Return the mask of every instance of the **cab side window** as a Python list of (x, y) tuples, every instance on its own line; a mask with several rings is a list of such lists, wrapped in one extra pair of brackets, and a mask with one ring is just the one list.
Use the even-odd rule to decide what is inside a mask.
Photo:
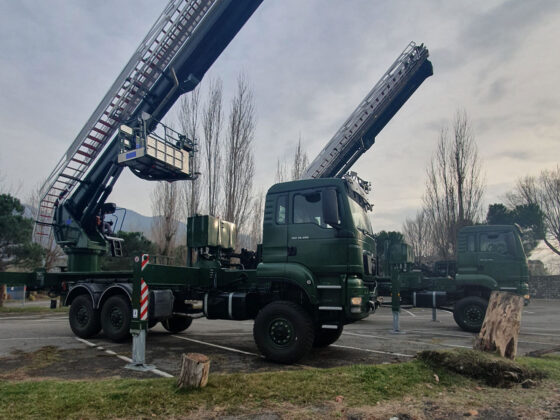
[(322, 227), (327, 228), (323, 221), (321, 192), (311, 192), (313, 193), (299, 194), (294, 195), (293, 204), (293, 223), (297, 224), (306, 223), (311, 223), (316, 224)]
[(513, 239), (513, 234), (510, 232), (504, 232), (506, 233), (490, 234), (484, 234), (484, 233), (480, 235), (480, 252), (495, 253), (503, 255), (515, 255), (515, 242)]
[(286, 195), (284, 195), (277, 198), (275, 214), (275, 220), (277, 224), (286, 224), (287, 222), (287, 207), (288, 199)]
[(469, 234), (467, 237), (467, 251), (470, 252), (474, 252), (475, 250), (475, 235), (473, 234)]

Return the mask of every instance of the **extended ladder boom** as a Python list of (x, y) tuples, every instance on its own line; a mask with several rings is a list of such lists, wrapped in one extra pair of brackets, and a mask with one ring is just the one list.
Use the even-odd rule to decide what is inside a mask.
[(117, 168), (118, 138), (116, 134), (120, 125), (135, 122), (145, 113), (150, 115), (154, 121), (161, 120), (180, 95), (195, 88), (209, 68), (260, 4), (263, 0), (171, 0), (151, 29), (42, 187), (38, 216), (34, 231), (34, 241), (39, 242), (50, 235), (56, 208), (65, 199), (77, 219), (87, 207), (101, 206), (122, 169)]
[(426, 78), (433, 74), (432, 64), (428, 59), (428, 50), (422, 45), (417, 46), (414, 42), (411, 42), (337, 132), (322, 151), (311, 163), (302, 176), (303, 179), (308, 178), (342, 177), (347, 172), (360, 156), (372, 146), (376, 136), (390, 120)]

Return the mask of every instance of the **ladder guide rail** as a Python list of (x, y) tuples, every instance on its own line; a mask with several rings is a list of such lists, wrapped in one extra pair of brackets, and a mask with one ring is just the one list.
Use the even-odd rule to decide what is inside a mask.
[(342, 177), (362, 154), (374, 143), (375, 137), (425, 79), (433, 74), (432, 66), (428, 58), (428, 50), (423, 45), (417, 45), (412, 41), (367, 95), (319, 154), (311, 163), (303, 174), (301, 179), (310, 178)]

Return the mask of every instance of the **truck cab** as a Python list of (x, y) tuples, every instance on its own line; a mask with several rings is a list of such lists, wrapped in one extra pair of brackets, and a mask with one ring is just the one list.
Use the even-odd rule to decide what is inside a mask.
[(463, 228), (458, 235), (457, 258), (457, 273), (455, 277), (458, 290), (463, 288), (466, 293), (473, 293), (478, 290), (478, 294), (486, 296), (493, 290), (509, 291), (524, 295), (528, 292), (528, 268), (527, 259), (522, 245), (519, 229), (513, 225), (477, 225)]
[(315, 345), (327, 345), (337, 340), (344, 325), (366, 317), (370, 307), (370, 292), (363, 279), (373, 278), (374, 268), (375, 244), (370, 223), (365, 212), (369, 205), (351, 180), (336, 178), (320, 178), (294, 181), (276, 184), (269, 189), (266, 197), (263, 228), (262, 260), (257, 267), (257, 277), (261, 289), (268, 290), (264, 295), (268, 298), (295, 301), (311, 315), (315, 330)]
[[(459, 231), (457, 241), (457, 261), (438, 261), (429, 272), (411, 269), (400, 270), (399, 277), (401, 287), (400, 291), (403, 302), (419, 306), (432, 307), (435, 303), (437, 307), (452, 308), (455, 321), (465, 331), (478, 332), (483, 323), (489, 298), (492, 291), (508, 291), (522, 296), (528, 301), (528, 265), (521, 241), (521, 232), (516, 225), (478, 225), (464, 227)], [(390, 278), (379, 278), (380, 290), (387, 292), (391, 287)], [(402, 247), (407, 248), (407, 244), (401, 244)]]

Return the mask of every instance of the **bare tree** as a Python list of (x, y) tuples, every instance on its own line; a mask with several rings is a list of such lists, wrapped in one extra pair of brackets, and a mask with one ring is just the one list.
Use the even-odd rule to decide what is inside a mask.
[(255, 130), (255, 116), (253, 96), (245, 77), (241, 75), (238, 79), (236, 93), (232, 101), (228, 123), (225, 150), (225, 162), (223, 174), (224, 196), (224, 218), (236, 224), (239, 232), (243, 232), (251, 209), (251, 197), (254, 175), (254, 161), (252, 144)]
[(276, 183), (289, 181), (290, 180), (299, 180), (308, 165), (308, 158), (306, 153), (302, 147), (302, 139), (300, 135), (290, 166), (285, 161), (277, 160), (275, 179)]
[(513, 192), (506, 195), (508, 204), (512, 207), (529, 204), (536, 204), (542, 210), (545, 232), (543, 239), (547, 246), (556, 254), (560, 255), (560, 168), (558, 165), (554, 170), (543, 170), (538, 177), (527, 176), (519, 179), (517, 182)]
[(445, 128), (441, 130), (438, 146), (427, 170), (428, 177), (424, 199), (424, 207), (430, 227), (432, 239), (435, 248), (442, 258), (449, 259), (455, 255), (458, 230), (464, 226), (475, 223), (481, 215), (481, 202), (484, 189), (484, 182), (481, 175), (481, 166), (478, 155), (477, 146), (465, 111), (457, 113), (452, 124), (451, 130)]
[[(178, 114), (178, 118), (181, 129), (183, 133), (192, 140), (196, 142), (198, 139), (200, 93), (198, 88), (187, 95), (183, 95), (180, 101), (180, 106)], [(199, 212), (200, 206), (200, 201), (201, 179), (194, 180), (181, 183), (182, 187), (182, 199), (186, 217), (191, 216)], [(191, 173), (198, 173), (200, 164), (200, 158), (196, 152), (189, 159)]]
[(152, 224), (152, 237), (159, 249), (160, 254), (166, 256), (171, 256), (176, 244), (176, 235), (179, 224), (179, 220), (182, 220), (185, 210), (181, 202), (181, 192), (179, 186), (176, 182), (172, 183), (164, 181), (159, 181), (155, 186), (151, 195), (153, 219)]
[(208, 213), (215, 216), (218, 212), (218, 201), (220, 189), (221, 157), (221, 153), (222, 149), (220, 136), (222, 127), (222, 110), (223, 106), (222, 99), (222, 83), (220, 79), (215, 79), (210, 81), (208, 92), (208, 99), (202, 112), (202, 119), (205, 159), (205, 177), (208, 190)]
[(302, 139), (300, 135), (296, 149), (294, 155), (293, 164), (292, 162), (291, 179), (294, 180), (298, 180), (306, 169), (308, 165), (308, 158), (306, 152), (302, 148)]
[(288, 181), (287, 170), (287, 164), (279, 159), (277, 159), (276, 171), (275, 176), (275, 183), (279, 183)]
[(532, 176), (526, 176), (518, 179), (515, 185), (514, 190), (506, 194), (506, 203), (510, 208), (514, 208), (519, 205), (532, 204), (538, 204), (538, 191), (537, 178)]
[(252, 218), (250, 230), (251, 248), (252, 249), (256, 250), (258, 244), (262, 242), (262, 228), (264, 209), (264, 203), (265, 195), (261, 190), (253, 201)]
[(415, 263), (422, 264), (428, 256), (432, 254), (430, 232), (426, 211), (422, 210), (417, 212), (416, 216), (412, 219), (407, 218), (402, 229), (406, 240), (413, 248)]

